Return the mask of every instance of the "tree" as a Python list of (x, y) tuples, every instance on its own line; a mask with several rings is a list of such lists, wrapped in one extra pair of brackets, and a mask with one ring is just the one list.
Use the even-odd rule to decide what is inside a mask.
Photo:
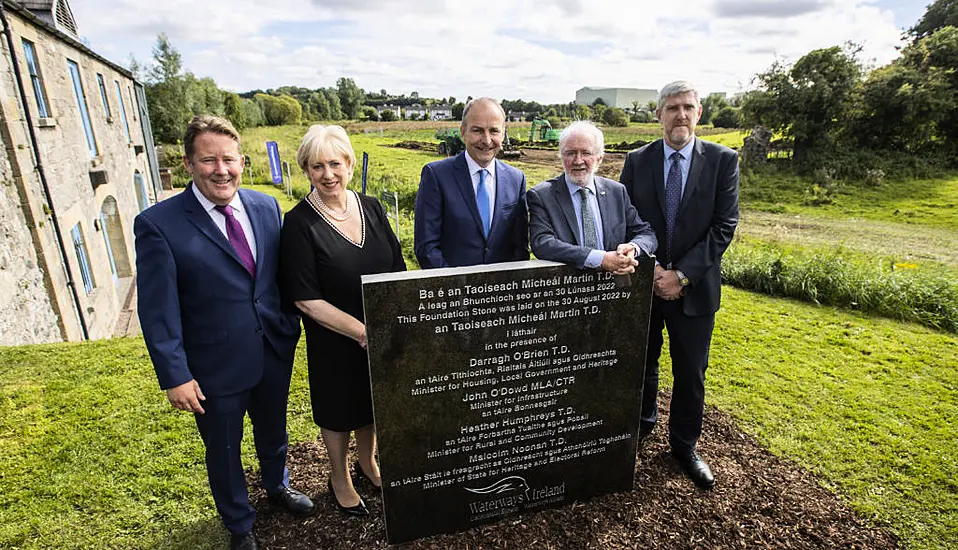
[(328, 120), (342, 120), (344, 116), (339, 96), (337, 90), (332, 88), (323, 89), (323, 92), (329, 105), (329, 113)]
[(166, 35), (161, 33), (158, 37), (153, 49), (153, 63), (147, 72), (147, 82), (145, 87), (151, 123), (156, 140), (161, 143), (175, 143), (181, 139), (185, 132), (186, 125), (191, 115), (189, 104), (186, 100), (187, 94), (186, 80), (182, 74), (182, 62), (180, 54), (172, 45)]
[(397, 120), (397, 115), (396, 117), (395, 111), (387, 109), (382, 111), (379, 115), (381, 120), (385, 122), (391, 122)]
[(935, 33), (937, 31), (947, 26), (958, 27), (958, 0), (937, 0), (929, 6), (919, 22), (907, 32), (913, 37), (913, 42), (916, 42)]
[(816, 151), (825, 152), (834, 147), (843, 123), (853, 111), (853, 104), (861, 82), (861, 68), (855, 57), (858, 48), (848, 44), (847, 50), (837, 46), (811, 51), (789, 68), (777, 60), (769, 70), (756, 76), (761, 90), (751, 93), (743, 102), (743, 112), (748, 126), (760, 124), (794, 139), (794, 157), (797, 163), (803, 163)]
[(602, 122), (609, 126), (620, 127), (627, 127), (629, 120), (627, 115), (623, 109), (614, 107), (612, 108), (606, 108), (602, 116)]
[(719, 110), (714, 116), (712, 120), (713, 126), (717, 128), (739, 128), (742, 122), (740, 110), (727, 105)]
[(711, 94), (702, 100), (703, 111), (700, 119), (699, 124), (709, 124), (715, 114), (728, 105), (724, 97), (717, 94)]
[(368, 106), (364, 106), (361, 110), (362, 115), (362, 119), (370, 121), (379, 121), (379, 116), (375, 108)]
[(654, 100), (650, 100), (647, 104), (648, 111), (652, 113), (656, 112), (657, 110), (657, 102)]
[(452, 111), (452, 118), (455, 120), (461, 120), (465, 106), (465, 104), (461, 102), (453, 104), (451, 111)]
[(576, 120), (590, 120), (592, 115), (592, 111), (588, 105), (582, 104), (576, 105), (575, 116)]
[(241, 98), (241, 110), (246, 121), (247, 127), (254, 127), (263, 126), (265, 122), (261, 109), (253, 99)]
[(223, 103), (224, 107), (224, 117), (231, 121), (236, 129), (240, 132), (248, 126), (248, 122), (246, 119), (246, 114), (242, 107), (242, 100), (236, 93), (226, 93)]
[(608, 107), (601, 103), (597, 103), (593, 105), (592, 110), (595, 121), (602, 121), (605, 113), (608, 109)]
[(300, 124), (302, 116), (302, 106), (296, 99), (288, 95), (274, 96), (267, 94), (258, 94), (253, 98), (259, 105), (263, 113), (266, 124), (270, 126), (275, 126), (293, 124)]
[(331, 110), (330, 104), (325, 94), (321, 91), (315, 91), (310, 94), (305, 107), (308, 114), (313, 120), (331, 120), (330, 112)]
[(594, 108), (597, 106), (601, 105), (603, 106), (607, 106), (604, 100), (600, 97), (598, 98), (597, 98), (593, 101), (592, 106)]
[(337, 81), (337, 91), (342, 110), (346, 117), (350, 119), (355, 119), (359, 115), (361, 106), (365, 98), (365, 94), (362, 89), (358, 87), (352, 78), (340, 77)]

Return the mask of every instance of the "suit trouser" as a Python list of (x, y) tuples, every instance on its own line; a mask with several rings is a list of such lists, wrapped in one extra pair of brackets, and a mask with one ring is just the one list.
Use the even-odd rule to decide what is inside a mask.
[(258, 384), (249, 390), (226, 396), (208, 396), (202, 404), (206, 414), (196, 414), (195, 419), (206, 449), (206, 466), (214, 502), (226, 528), (233, 533), (246, 533), (252, 529), (256, 510), (249, 504), (247, 484), (240, 456), (244, 417), (248, 411), (252, 423), (254, 442), (261, 469), (262, 485), (269, 494), (275, 494), (288, 484), (288, 471), (286, 467), (287, 440), (286, 417), (290, 375), (290, 364), (279, 359), (269, 346), (265, 344), (263, 377)]
[(693, 451), (702, 431), (705, 389), (705, 372), (707, 368), (711, 337), (714, 325), (714, 313), (701, 316), (687, 316), (683, 310), (683, 299), (666, 301), (654, 296), (651, 312), (641, 419), (642, 424), (649, 428), (656, 423), (657, 415), (657, 397), (659, 373), (659, 360), (664, 341), (663, 327), (667, 329), (669, 337), (669, 348), (674, 379), (669, 418), (669, 443), (673, 451), (683, 454)]

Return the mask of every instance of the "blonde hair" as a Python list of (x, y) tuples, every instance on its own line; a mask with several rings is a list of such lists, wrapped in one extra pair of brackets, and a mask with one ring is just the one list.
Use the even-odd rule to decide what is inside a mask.
[(308, 166), (314, 161), (320, 158), (344, 158), (347, 162), (350, 173), (356, 164), (356, 157), (347, 133), (340, 125), (312, 125), (303, 138), (297, 153), (297, 163), (303, 171), (307, 172)]

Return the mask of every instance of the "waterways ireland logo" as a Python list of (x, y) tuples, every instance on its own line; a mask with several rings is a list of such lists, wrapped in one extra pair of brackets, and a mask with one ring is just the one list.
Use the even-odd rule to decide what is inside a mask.
[(475, 516), (480, 514), (484, 517), (500, 516), (517, 510), (522, 505), (526, 507), (544, 504), (544, 500), (555, 502), (561, 500), (565, 492), (565, 483), (533, 489), (523, 477), (517, 476), (509, 476), (487, 486), (476, 488), (464, 487), (466, 491), (477, 495), (476, 500), (469, 501), (469, 511)]

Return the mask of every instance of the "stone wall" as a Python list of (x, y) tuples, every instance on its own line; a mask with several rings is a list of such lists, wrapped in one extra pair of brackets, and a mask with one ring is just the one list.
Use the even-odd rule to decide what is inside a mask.
[[(82, 340), (81, 315), (93, 340), (113, 336), (134, 271), (133, 218), (141, 211), (134, 174), (142, 174), (149, 202), (155, 202), (151, 172), (144, 151), (145, 142), (132, 92), (133, 82), (126, 71), (20, 12), (6, 12), (13, 35), (14, 47), (28, 96), (26, 105), (21, 104), (12, 68), (11, 54), (3, 43), (0, 65), (0, 92), (6, 156), (3, 182), (4, 204), (0, 212), (5, 238), (1, 248), (17, 273), (40, 272), (28, 282), (0, 283), (0, 307), (5, 333), (19, 336), (0, 337), (0, 345), (61, 339)], [(22, 39), (33, 41), (51, 116), (40, 123), (21, 44)], [(99, 155), (91, 159), (67, 62), (77, 62)], [(83, 235), (95, 286), (88, 294), (84, 289), (80, 268), (71, 237), (71, 229), (78, 224)], [(50, 192), (49, 200), (44, 192), (34, 158), (24, 108), (31, 113), (39, 156)], [(104, 171), (107, 182), (93, 188), (90, 171)], [(103, 76), (110, 113), (103, 104), (96, 75)], [(53, 227), (54, 214), (59, 225), (66, 257), (62, 256)], [(71, 275), (79, 295), (79, 309), (68, 286)], [(108, 256), (111, 248), (117, 269), (115, 277)], [(34, 296), (45, 291), (47, 298), (46, 306)], [(123, 109), (130, 129), (130, 140), (124, 128)], [(110, 219), (106, 225), (100, 221), (101, 212)], [(119, 82), (123, 108), (115, 88)]]

